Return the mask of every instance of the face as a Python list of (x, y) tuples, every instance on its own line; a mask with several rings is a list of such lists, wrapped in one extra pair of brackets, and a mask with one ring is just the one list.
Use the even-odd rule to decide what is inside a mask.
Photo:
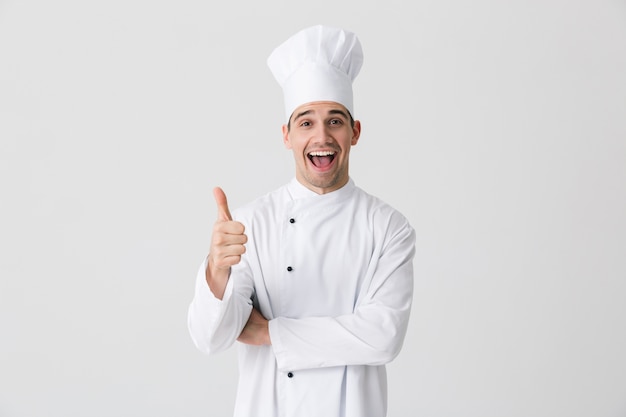
[(296, 179), (308, 188), (320, 194), (326, 193), (337, 190), (346, 184), (349, 179), (349, 155), (351, 147), (357, 144), (360, 134), (361, 128), (359, 120), (351, 126), (349, 113), (343, 105), (333, 102), (313, 102), (298, 107), (293, 113), (290, 120), (290, 128), (286, 125), (282, 126), (285, 147), (293, 151), (296, 168)]

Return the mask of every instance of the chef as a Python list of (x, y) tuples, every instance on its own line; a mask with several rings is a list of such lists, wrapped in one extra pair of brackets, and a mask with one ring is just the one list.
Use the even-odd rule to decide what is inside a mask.
[(415, 249), (415, 232), (403, 215), (389, 205), (359, 188), (349, 175), (349, 152), (359, 139), (362, 125), (354, 117), (352, 83), (362, 67), (363, 55), (359, 39), (349, 31), (323, 26), (314, 26), (298, 32), (274, 50), (268, 59), (268, 66), (284, 92), (285, 124), (282, 128), (284, 145), (292, 152), (295, 162), (295, 177), (282, 187), (230, 213), (225, 193), (219, 188), (214, 189), (219, 218), (214, 225), (209, 253), (198, 272), (194, 297), (189, 308), (188, 327), (195, 345), (207, 355), (222, 351), (238, 342), (239, 378), (234, 417), (385, 417), (387, 409), (387, 383), (385, 365), (396, 357), (402, 346), (408, 323), (413, 291), (413, 260)]

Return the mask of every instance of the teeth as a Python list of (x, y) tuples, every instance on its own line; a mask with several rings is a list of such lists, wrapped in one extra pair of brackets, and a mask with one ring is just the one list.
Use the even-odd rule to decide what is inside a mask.
[(317, 151), (313, 152), (310, 152), (309, 155), (314, 156), (327, 156), (334, 155), (335, 152), (329, 151)]

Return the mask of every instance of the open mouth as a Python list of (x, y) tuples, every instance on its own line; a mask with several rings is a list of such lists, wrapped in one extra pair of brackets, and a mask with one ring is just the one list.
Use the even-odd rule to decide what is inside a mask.
[(325, 168), (331, 165), (335, 157), (336, 153), (332, 151), (315, 151), (307, 154), (309, 159), (315, 167), (320, 168)]

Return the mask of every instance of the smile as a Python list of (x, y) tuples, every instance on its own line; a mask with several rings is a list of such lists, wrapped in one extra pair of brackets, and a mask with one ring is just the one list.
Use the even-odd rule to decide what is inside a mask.
[(318, 168), (325, 168), (331, 165), (335, 157), (336, 152), (332, 151), (315, 151), (307, 154), (307, 156), (314, 166)]

